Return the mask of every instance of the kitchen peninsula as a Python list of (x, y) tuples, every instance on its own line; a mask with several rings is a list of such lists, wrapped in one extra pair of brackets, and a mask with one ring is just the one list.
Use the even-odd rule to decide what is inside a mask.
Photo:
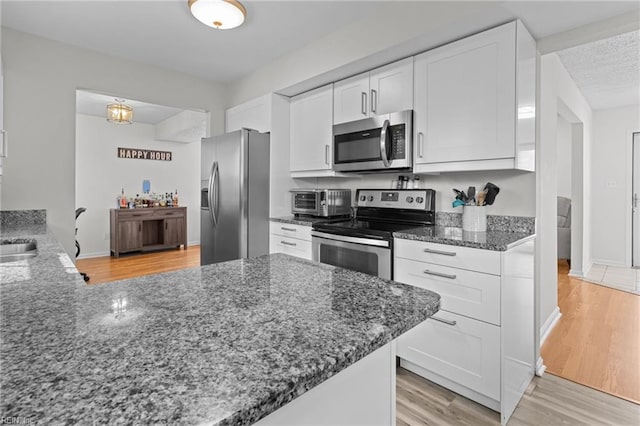
[[(440, 296), (427, 290), (281, 254), (269, 255), (93, 286), (84, 283), (59, 244), (43, 226), (2, 229), (2, 239), (25, 238), (37, 241), (39, 255), (26, 261), (0, 264), (1, 314), (0, 322), (2, 366), (0, 416), (29, 418), (35, 423), (212, 424), (217, 425), (347, 423), (365, 418), (367, 424), (392, 424), (395, 419), (395, 339), (438, 311)], [(343, 421), (334, 420), (339, 413)]]

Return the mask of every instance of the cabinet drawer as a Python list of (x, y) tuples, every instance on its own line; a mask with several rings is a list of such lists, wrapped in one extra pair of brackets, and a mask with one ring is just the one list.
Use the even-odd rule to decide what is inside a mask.
[(120, 220), (135, 219), (141, 219), (148, 218), (152, 217), (154, 212), (152, 210), (138, 209), (123, 210), (116, 210), (117, 215)]
[(158, 210), (154, 211), (154, 218), (180, 218), (185, 216), (185, 209), (181, 208), (177, 208), (174, 210)]
[(395, 256), (408, 259), (468, 270), (482, 272), (495, 275), (500, 275), (501, 271), (501, 259), (500, 252), (496, 251), (478, 249), (410, 240), (400, 239), (395, 239), (394, 244)]
[(271, 234), (270, 239), (270, 253), (283, 253), (302, 258), (310, 260), (312, 259), (312, 253), (311, 242), (299, 239), (287, 237)]
[(275, 235), (279, 235), (287, 237), (299, 239), (311, 242), (311, 227), (307, 226), (284, 223), (278, 222), (270, 222), (270, 233)]
[(500, 326), (500, 293), (501, 277), (478, 272), (452, 268), (439, 265), (400, 258), (396, 258), (394, 268), (394, 280), (430, 290), (441, 294), (441, 309), (491, 323)]
[[(399, 357), (495, 400), (500, 401), (500, 327), (447, 312), (439, 311), (431, 318), (420, 324), (398, 338), (397, 345), (397, 353)], [(437, 321), (436, 318), (456, 323), (452, 325)]]

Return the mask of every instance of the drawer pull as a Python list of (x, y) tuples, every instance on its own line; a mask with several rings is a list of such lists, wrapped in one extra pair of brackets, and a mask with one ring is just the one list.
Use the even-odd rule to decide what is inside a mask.
[(448, 274), (437, 272), (432, 271), (428, 270), (424, 270), (423, 273), (426, 274), (441, 277), (451, 279), (456, 279), (456, 275), (454, 274)]
[(457, 253), (455, 252), (451, 252), (436, 250), (425, 248), (424, 251), (426, 253), (437, 254), (449, 256), (456, 256)]
[(433, 316), (429, 318), (437, 321), (448, 325), (454, 326), (458, 323), (454, 320), (447, 320)]
[(294, 228), (281, 227), (281, 230), (286, 231), (295, 232), (298, 230)]
[(285, 241), (281, 241), (281, 244), (289, 246), (294, 246), (294, 248), (297, 244), (296, 243), (292, 243)]

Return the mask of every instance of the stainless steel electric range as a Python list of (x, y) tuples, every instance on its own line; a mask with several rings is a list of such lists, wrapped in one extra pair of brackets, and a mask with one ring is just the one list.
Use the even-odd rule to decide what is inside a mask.
[(393, 278), (393, 232), (400, 231), (421, 226), (433, 226), (435, 222), (435, 191), (431, 189), (393, 189), (389, 190), (371, 189), (358, 189), (356, 193), (356, 212), (352, 220), (331, 221), (314, 224), (312, 228), (312, 250), (313, 260), (366, 273), (388, 279)]

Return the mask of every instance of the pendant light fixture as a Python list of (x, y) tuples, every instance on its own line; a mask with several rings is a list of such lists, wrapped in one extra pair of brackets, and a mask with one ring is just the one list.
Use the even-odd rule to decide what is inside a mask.
[(133, 108), (128, 105), (124, 105), (125, 100), (115, 98), (116, 103), (112, 103), (107, 105), (107, 114), (106, 119), (110, 122), (116, 124), (132, 124), (133, 112)]
[(189, 7), (194, 17), (207, 26), (217, 29), (231, 29), (240, 26), (244, 21), (247, 13), (243, 5), (238, 0), (188, 0)]

